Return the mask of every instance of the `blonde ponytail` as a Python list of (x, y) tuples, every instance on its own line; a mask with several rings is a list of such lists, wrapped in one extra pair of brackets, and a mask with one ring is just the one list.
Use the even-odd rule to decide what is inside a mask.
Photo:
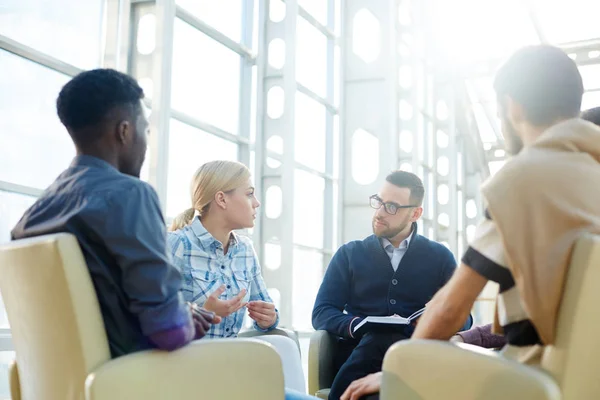
[(173, 221), (170, 228), (171, 231), (181, 229), (192, 222), (197, 211), (200, 217), (206, 214), (213, 199), (219, 191), (228, 192), (244, 185), (250, 177), (250, 171), (244, 164), (234, 161), (212, 161), (204, 164), (197, 170), (191, 183), (191, 195), (193, 207), (185, 211), (176, 217)]
[(191, 223), (194, 217), (195, 213), (195, 208), (189, 208), (183, 212), (173, 219), (172, 223), (169, 229), (171, 231), (179, 230)]

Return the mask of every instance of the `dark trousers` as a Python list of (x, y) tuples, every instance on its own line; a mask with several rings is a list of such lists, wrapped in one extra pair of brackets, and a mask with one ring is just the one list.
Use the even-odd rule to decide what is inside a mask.
[(384, 355), (391, 345), (398, 341), (408, 338), (401, 333), (385, 332), (368, 332), (359, 340), (342, 340), (339, 344), (340, 350), (335, 364), (340, 368), (333, 382), (329, 396), (329, 400), (338, 400), (347, 388), (353, 381), (364, 377), (369, 374), (381, 371)]

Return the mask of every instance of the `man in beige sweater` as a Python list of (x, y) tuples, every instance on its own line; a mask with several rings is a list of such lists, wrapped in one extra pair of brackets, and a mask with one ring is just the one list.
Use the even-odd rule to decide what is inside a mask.
[[(492, 331), (493, 324), (486, 324), (488, 325), (478, 326), (466, 331), (459, 332), (451, 338), (451, 341), (462, 342), (479, 346), (486, 348), (500, 348), (506, 345), (506, 338), (504, 335), (494, 334)], [(596, 107), (585, 111), (581, 114), (581, 118), (600, 126), (600, 107)]]
[[(554, 341), (557, 312), (571, 252), (577, 238), (587, 232), (600, 233), (600, 180), (600, 127), (579, 118), (583, 87), (582, 78), (575, 63), (560, 49), (545, 45), (526, 47), (515, 53), (499, 71), (494, 82), (503, 132), (509, 152), (515, 155), (481, 190), (486, 203), (485, 218), (477, 228), (474, 239), (462, 259), (462, 266), (430, 302), (413, 335), (414, 339), (449, 339), (457, 332), (486, 283), (490, 280), (500, 283), (494, 332), (504, 334), (508, 343), (509, 354), (522, 362), (535, 362), (541, 347)], [(352, 383), (341, 398), (347, 400), (378, 391), (382, 373), (375, 373)]]

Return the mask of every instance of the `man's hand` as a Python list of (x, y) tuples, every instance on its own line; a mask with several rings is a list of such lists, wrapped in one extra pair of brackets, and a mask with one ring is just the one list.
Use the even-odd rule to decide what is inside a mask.
[(200, 339), (205, 336), (210, 328), (210, 324), (217, 324), (221, 322), (221, 318), (213, 312), (208, 311), (201, 307), (200, 307), (193, 303), (189, 303), (191, 313), (195, 329), (195, 335), (194, 340)]
[(359, 400), (363, 396), (379, 392), (380, 391), (382, 376), (382, 372), (376, 372), (378, 373), (370, 374), (363, 378), (356, 380), (351, 383), (343, 394), (340, 398), (340, 400)]
[(260, 328), (265, 329), (269, 328), (274, 325), (277, 319), (277, 313), (274, 304), (268, 302), (260, 301), (250, 301), (247, 305), (250, 317), (257, 323)]
[(211, 311), (221, 317), (226, 317), (234, 313), (246, 305), (243, 301), (247, 291), (243, 289), (233, 298), (229, 300), (220, 300), (219, 298), (226, 289), (226, 285), (222, 285), (212, 293), (209, 296), (203, 306), (206, 310)]

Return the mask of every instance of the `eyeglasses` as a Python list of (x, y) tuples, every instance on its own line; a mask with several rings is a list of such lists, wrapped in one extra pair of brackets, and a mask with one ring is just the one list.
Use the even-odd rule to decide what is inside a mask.
[(377, 195), (373, 195), (369, 197), (370, 201), (370, 206), (374, 209), (380, 209), (383, 205), (386, 212), (391, 215), (395, 215), (399, 209), (402, 209), (418, 207), (417, 205), (399, 205), (395, 203), (391, 202), (383, 202), (381, 198)]

